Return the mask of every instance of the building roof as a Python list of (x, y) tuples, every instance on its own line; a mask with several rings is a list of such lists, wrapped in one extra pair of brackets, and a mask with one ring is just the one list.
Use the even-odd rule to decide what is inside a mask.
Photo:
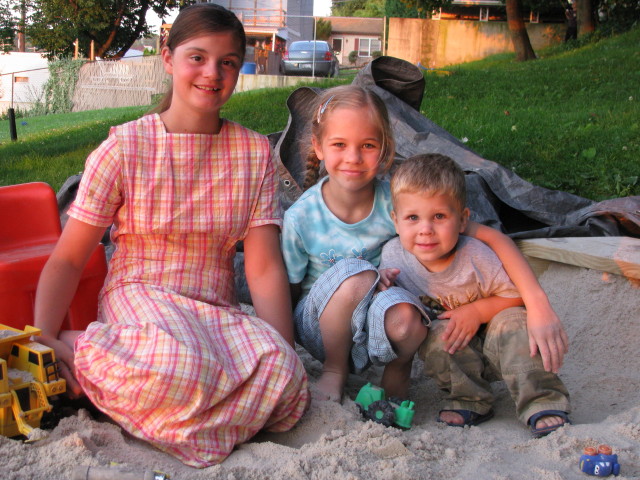
[(382, 18), (341, 17), (326, 17), (324, 20), (330, 21), (332, 34), (340, 33), (347, 34), (355, 34), (382, 35), (384, 28), (384, 19)]

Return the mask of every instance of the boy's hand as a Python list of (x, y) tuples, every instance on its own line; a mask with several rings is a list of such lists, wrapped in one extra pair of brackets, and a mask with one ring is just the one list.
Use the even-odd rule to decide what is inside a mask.
[(559, 319), (551, 307), (546, 308), (538, 304), (534, 309), (527, 309), (527, 325), (529, 336), (530, 353), (533, 358), (539, 351), (543, 361), (543, 365), (546, 370), (557, 374), (562, 365), (564, 356), (568, 350), (568, 337)]
[(380, 269), (379, 271), (380, 279), (377, 287), (378, 291), (383, 291), (394, 285), (396, 279), (400, 272), (400, 270), (395, 268), (389, 268), (385, 269)]
[(469, 303), (443, 313), (438, 316), (439, 319), (450, 319), (441, 338), (445, 343), (444, 350), (453, 355), (457, 351), (466, 347), (477, 332), (481, 324), (483, 323), (482, 316), (476, 307), (475, 303)]

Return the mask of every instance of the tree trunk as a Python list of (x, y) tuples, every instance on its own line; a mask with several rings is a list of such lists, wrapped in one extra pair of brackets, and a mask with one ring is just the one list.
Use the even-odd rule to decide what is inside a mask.
[(26, 52), (26, 37), (25, 33), (26, 23), (26, 1), (22, 0), (20, 7), (20, 17), (19, 26), (17, 34), (18, 48), (18, 52)]
[(508, 24), (516, 56), (516, 61), (525, 61), (535, 59), (536, 57), (523, 21), (521, 0), (506, 0), (506, 9)]
[(575, 10), (577, 15), (578, 37), (580, 37), (584, 35), (595, 31), (595, 27), (594, 14), (592, 10), (592, 0), (574, 0)]

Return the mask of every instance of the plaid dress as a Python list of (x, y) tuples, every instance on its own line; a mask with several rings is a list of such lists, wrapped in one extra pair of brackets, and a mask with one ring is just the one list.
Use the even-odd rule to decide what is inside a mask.
[(100, 301), (99, 322), (93, 322), (75, 343), (75, 363), (79, 381), (91, 401), (130, 433), (175, 456), (190, 466), (203, 467), (221, 462), (237, 444), (248, 439), (260, 430), (287, 431), (300, 419), (308, 402), (307, 378), (303, 366), (292, 348), (266, 322), (241, 312), (235, 295), (233, 261), (236, 243), (244, 238), (251, 227), (280, 223), (277, 209), (275, 172), (267, 138), (226, 120), (218, 135), (167, 133), (159, 115), (150, 115), (112, 129), (107, 140), (89, 156), (78, 194), (68, 215), (92, 225), (112, 226), (111, 237), (116, 246)]

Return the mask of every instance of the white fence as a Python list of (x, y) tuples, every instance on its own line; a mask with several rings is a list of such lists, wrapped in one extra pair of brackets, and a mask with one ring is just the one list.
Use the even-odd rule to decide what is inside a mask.
[(115, 61), (109, 61), (105, 60), (88, 63), (82, 66), (73, 96), (73, 111), (79, 111), (128, 106), (145, 105), (150, 105), (154, 94), (163, 93), (167, 90), (170, 77), (164, 70), (160, 56), (148, 56), (131, 58)]

